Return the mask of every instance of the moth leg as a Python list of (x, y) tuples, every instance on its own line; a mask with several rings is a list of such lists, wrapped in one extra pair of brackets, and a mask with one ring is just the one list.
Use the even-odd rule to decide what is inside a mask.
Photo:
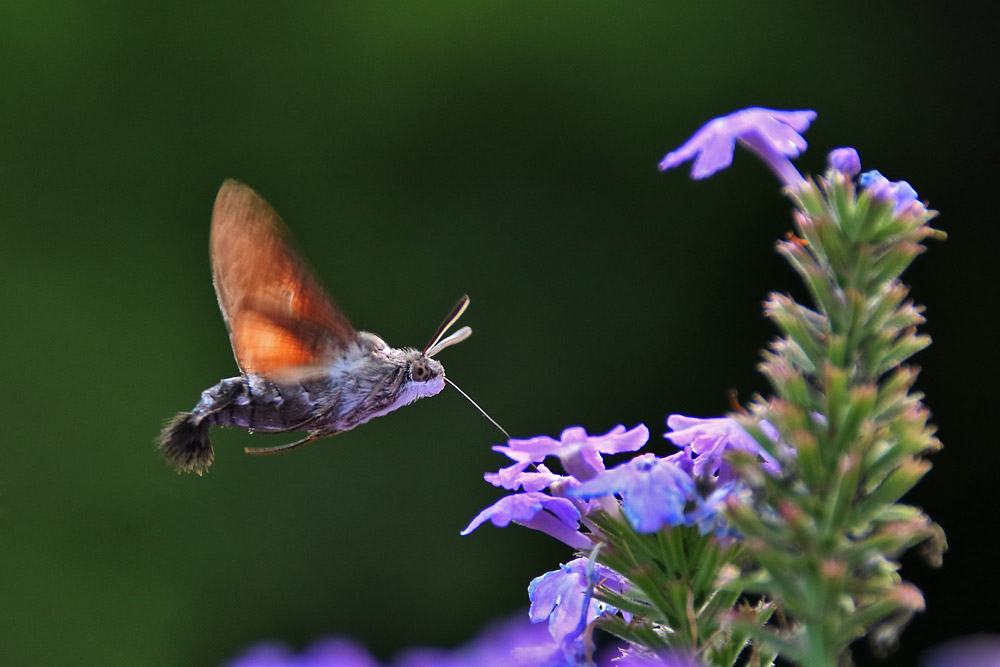
[(267, 455), (285, 452), (301, 447), (313, 441), (338, 434), (343, 431), (336, 431), (328, 432), (315, 432), (300, 440), (290, 443), (272, 447), (256, 448), (244, 447), (245, 453), (253, 455)]

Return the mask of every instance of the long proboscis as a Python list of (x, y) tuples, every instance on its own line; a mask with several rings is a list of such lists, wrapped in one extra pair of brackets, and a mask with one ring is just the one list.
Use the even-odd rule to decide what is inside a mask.
[(467, 400), (492, 424), (504, 435), (507, 440), (511, 439), (510, 434), (467, 394), (452, 381), (445, 376), (445, 381), (454, 388)]

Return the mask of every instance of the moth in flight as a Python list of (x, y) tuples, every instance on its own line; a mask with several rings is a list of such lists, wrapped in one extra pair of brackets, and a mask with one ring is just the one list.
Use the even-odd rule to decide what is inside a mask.
[(440, 393), (446, 382), (442, 364), (432, 357), (439, 351), (471, 336), (471, 329), (464, 326), (445, 338), (447, 332), (466, 309), (470, 299), (463, 295), (424, 350), (392, 347), (375, 334), (357, 330), (328, 296), (305, 261), (292, 246), (289, 231), (273, 208), (250, 187), (235, 180), (224, 181), (216, 198), (212, 218), (210, 248), (214, 287), (241, 375), (224, 379), (204, 392), (192, 411), (179, 413), (161, 430), (158, 447), (177, 470), (201, 473), (213, 462), (214, 454), (208, 434), (212, 426), (235, 426), (258, 432), (307, 431), (307, 437), (285, 445), (244, 450), (255, 455), (288, 451), (317, 439), (336, 435), (422, 398)]

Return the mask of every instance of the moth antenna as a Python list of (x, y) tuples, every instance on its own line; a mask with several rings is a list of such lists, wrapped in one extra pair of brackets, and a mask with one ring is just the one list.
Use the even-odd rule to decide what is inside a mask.
[(505, 436), (508, 441), (512, 438), (507, 431), (501, 426), (467, 394), (452, 381), (445, 376), (445, 381), (454, 388), (467, 400), (492, 424)]
[[(441, 346), (437, 345), (442, 342), (442, 338), (460, 317), (468, 307), (470, 300), (467, 295), (463, 295), (456, 304), (452, 310), (439, 327), (430, 341), (423, 351), (424, 355), (429, 356), (446, 346), (459, 342), (459, 339)], [(462, 339), (463, 341), (471, 333), (471, 328), (468, 333)]]
[(423, 354), (428, 357), (432, 357), (442, 350), (465, 340), (472, 334), (472, 329), (468, 326), (463, 326), (448, 336), (439, 341), (434, 345), (425, 350)]

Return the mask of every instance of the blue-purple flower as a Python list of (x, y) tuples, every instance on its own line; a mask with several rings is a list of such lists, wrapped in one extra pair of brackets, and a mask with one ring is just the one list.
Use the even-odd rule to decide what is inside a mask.
[(498, 527), (506, 527), (511, 521), (545, 533), (576, 549), (589, 549), (592, 545), (590, 539), (579, 532), (580, 513), (571, 501), (565, 498), (553, 497), (541, 492), (527, 492), (506, 496), (479, 513), (461, 533), (464, 537), (488, 520)]
[(582, 482), (605, 470), (601, 454), (613, 454), (638, 450), (648, 441), (649, 431), (641, 424), (629, 430), (620, 425), (603, 435), (591, 436), (581, 427), (565, 428), (558, 441), (545, 435), (529, 439), (511, 439), (506, 446), (493, 446), (494, 451), (502, 453), (514, 460), (514, 464), (498, 471), (500, 485), (506, 488), (514, 488), (515, 479), (533, 463), (540, 463), (550, 456), (558, 456), (566, 472)]
[(689, 522), (685, 512), (687, 504), (698, 499), (695, 483), (689, 473), (668, 459), (659, 458), (652, 454), (643, 454), (569, 490), (566, 495), (584, 499), (616, 494), (621, 496), (625, 515), (638, 532), (649, 533), (655, 532), (665, 525), (676, 526)]
[(871, 194), (873, 199), (894, 205), (894, 209), (897, 214), (901, 213), (912, 205), (923, 207), (917, 200), (917, 193), (907, 181), (891, 182), (877, 170), (873, 170), (860, 174), (858, 181), (860, 186)]
[[(724, 484), (736, 478), (736, 472), (726, 459), (726, 452), (743, 451), (762, 458), (762, 468), (771, 474), (780, 473), (780, 465), (777, 460), (761, 447), (757, 441), (732, 418), (713, 418), (703, 419), (674, 414), (668, 417), (667, 424), (673, 430), (664, 435), (690, 455), (680, 452), (668, 458), (689, 470), (695, 478), (715, 477), (719, 484)], [(761, 421), (760, 427), (767, 437), (776, 443), (779, 438), (777, 430), (766, 421)]]
[(784, 111), (755, 107), (738, 111), (713, 120), (702, 127), (686, 142), (679, 148), (667, 154), (659, 166), (660, 170), (670, 169), (690, 160), (694, 160), (691, 175), (693, 179), (705, 178), (730, 165), (733, 159), (734, 148), (737, 141), (757, 154), (785, 185), (798, 187), (806, 182), (789, 160), (800, 155), (808, 145), (801, 135), (817, 115), (812, 110)]
[(573, 646), (587, 626), (602, 615), (617, 613), (617, 609), (595, 599), (593, 595), (595, 586), (600, 585), (621, 594), (625, 588), (625, 580), (614, 571), (586, 558), (577, 558), (556, 570), (537, 577), (530, 584), (528, 590), (531, 603), (529, 619), (536, 624), (547, 620), (550, 635), (561, 645), (568, 647)]

